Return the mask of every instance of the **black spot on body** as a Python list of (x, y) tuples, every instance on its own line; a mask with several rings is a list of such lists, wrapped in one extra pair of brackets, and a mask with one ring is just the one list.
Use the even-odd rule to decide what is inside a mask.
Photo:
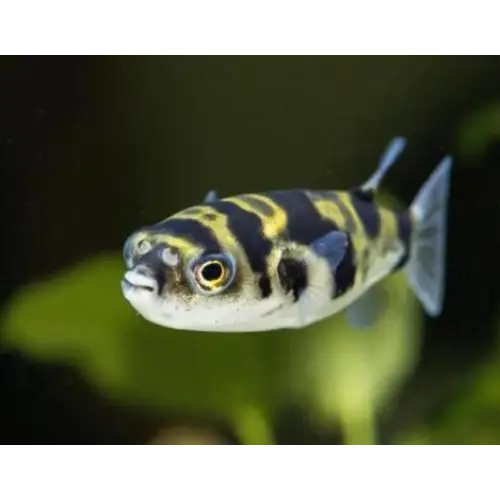
[(271, 289), (270, 280), (267, 271), (267, 267), (266, 260), (272, 249), (272, 243), (263, 233), (262, 223), (260, 218), (255, 214), (247, 211), (228, 201), (217, 201), (212, 204), (215, 210), (228, 216), (228, 227), (235, 237), (245, 252), (253, 272), (259, 276), (259, 286), (261, 290), (261, 294), (263, 298), (268, 297), (271, 293)]
[(357, 199), (370, 203), (374, 202), (375, 192), (373, 189), (366, 190), (359, 188), (355, 188), (352, 192)]
[(358, 196), (355, 191), (350, 193), (351, 202), (363, 225), (363, 227), (368, 237), (374, 239), (380, 234), (381, 224), (380, 215), (377, 206), (372, 202)]
[(271, 294), (271, 285), (270, 280), (267, 274), (266, 272), (266, 274), (261, 276), (259, 279), (258, 285), (261, 291), (261, 294), (262, 298), (266, 298), (270, 296)]
[(289, 258), (283, 258), (278, 265), (278, 277), (281, 285), (287, 293), (291, 291), (293, 292), (295, 302), (299, 300), (300, 296), (307, 286), (307, 272), (306, 265), (302, 262), (298, 260)]

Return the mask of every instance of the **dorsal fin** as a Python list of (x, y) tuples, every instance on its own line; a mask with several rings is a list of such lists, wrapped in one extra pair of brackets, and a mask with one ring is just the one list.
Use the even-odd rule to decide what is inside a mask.
[(365, 183), (353, 190), (355, 194), (360, 198), (368, 201), (372, 201), (384, 177), (390, 168), (395, 162), (406, 146), (406, 139), (402, 137), (394, 137), (386, 147), (380, 159), (377, 170), (372, 175)]
[(206, 195), (204, 199), (204, 203), (210, 203), (219, 200), (219, 197), (216, 191), (214, 190), (210, 190)]

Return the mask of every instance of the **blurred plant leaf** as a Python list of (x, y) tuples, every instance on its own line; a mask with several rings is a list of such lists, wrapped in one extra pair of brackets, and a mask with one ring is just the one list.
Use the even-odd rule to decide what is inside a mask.
[[(318, 425), (331, 426), (334, 419), (340, 423), (346, 444), (372, 444), (376, 442), (376, 417), (413, 369), (418, 359), (421, 337), (422, 309), (402, 272), (385, 278), (376, 286), (387, 295), (389, 306), (370, 328), (359, 330), (353, 328), (348, 322), (345, 314), (339, 314), (310, 327), (306, 333), (295, 332), (290, 339), (290, 397), (309, 404), (314, 411), (313, 418), (317, 419)], [(386, 193), (380, 193), (379, 198), (381, 203), (395, 210), (401, 210), (403, 206), (398, 199)]]
[(435, 423), (411, 431), (401, 436), (395, 442), (399, 444), (411, 444), (490, 445), (500, 444), (500, 386), (498, 382), (500, 378), (500, 362), (498, 356), (482, 366), (471, 380), (468, 386), (464, 388), (452, 403), (447, 406)]
[(269, 440), (270, 431), (266, 427), (269, 417), (267, 412), (272, 406), (274, 386), (263, 362), (269, 337), (256, 335), (211, 334), (174, 331), (152, 325), (137, 315), (121, 296), (120, 283), (123, 268), (120, 256), (112, 254), (93, 259), (64, 270), (50, 278), (23, 288), (13, 298), (4, 311), (1, 325), (7, 343), (20, 347), (35, 356), (50, 360), (57, 359), (75, 364), (96, 384), (114, 396), (130, 400), (137, 404), (184, 410), (190, 412), (215, 414), (238, 422), (239, 429), (246, 439)]
[(416, 444), (485, 445), (491, 445), (500, 444), (500, 348), (497, 341), (496, 349), (489, 358), (473, 373), (468, 382), (439, 416), (434, 423), (414, 429), (399, 437), (396, 441), (401, 444)]
[(112, 387), (121, 384), (124, 368), (124, 347), (121, 339), (124, 333), (135, 321), (134, 315), (125, 309), (120, 294), (119, 281), (117, 277), (121, 272), (119, 261), (113, 256), (103, 256), (62, 271), (47, 279), (22, 288), (12, 299), (3, 312), (1, 325), (6, 341), (21, 347), (34, 355), (48, 359), (58, 358), (72, 362), (84, 368), (92, 378), (103, 381), (105, 386)]
[(391, 305), (373, 326), (365, 330), (354, 330), (343, 315), (339, 315), (311, 327), (307, 333), (307, 342), (303, 342), (297, 334), (292, 360), (293, 391), (298, 391), (298, 398), (309, 402), (316, 411), (319, 423), (330, 425), (333, 418), (338, 419), (342, 426), (347, 443), (363, 443), (368, 444), (376, 442), (375, 427), (376, 416), (413, 368), (417, 359), (420, 336), (420, 322), (421, 314), (416, 300), (402, 275), (393, 275), (380, 284), (388, 294)]
[(208, 428), (202, 428), (184, 425), (185, 426), (174, 426), (163, 429), (151, 440), (150, 445), (225, 445), (230, 444), (224, 437), (218, 434), (215, 430)]
[(465, 119), (459, 131), (458, 140), (459, 154), (465, 157), (469, 157), (475, 159), (482, 154), (488, 145), (492, 140), (500, 138), (500, 101), (493, 101), (473, 113)]
[(291, 401), (310, 406), (312, 413), (330, 426), (339, 418), (348, 436), (348, 442), (374, 441), (373, 430), (375, 414), (386, 399), (413, 366), (418, 339), (419, 323), (416, 301), (403, 276), (393, 276), (384, 282), (392, 304), (374, 327), (366, 331), (356, 331), (348, 326), (342, 314), (307, 329), (257, 334), (225, 334), (175, 331), (153, 325), (137, 315), (122, 297), (119, 283), (123, 272), (121, 256), (112, 254), (92, 259), (63, 270), (54, 276), (19, 290), (4, 310), (1, 326), (9, 343), (48, 360), (62, 360), (75, 364), (96, 384), (113, 396), (139, 404), (224, 418), (232, 424), (244, 443), (273, 443), (271, 424), (275, 411)]

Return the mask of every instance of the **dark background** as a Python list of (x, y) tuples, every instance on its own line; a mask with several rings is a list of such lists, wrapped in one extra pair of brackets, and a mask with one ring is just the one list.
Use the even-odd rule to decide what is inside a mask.
[[(387, 141), (397, 134), (409, 138), (403, 161), (387, 177), (384, 188), (407, 204), (444, 154), (451, 153), (456, 159), (452, 182), (449, 225), (448, 290), (444, 314), (436, 320), (426, 318), (418, 363), (379, 421), (379, 441), (387, 443), (415, 429), (427, 429), (427, 442), (500, 442), (500, 398), (492, 381), (486, 390), (475, 384), (497, 348), (498, 330), (499, 227), (500, 221), (496, 190), (500, 180), (500, 149), (494, 135), (500, 134), (500, 61), (498, 57), (4, 57), (0, 59), (0, 171), (2, 191), (3, 251), (0, 302), (5, 305), (24, 285), (49, 279), (51, 275), (96, 253), (120, 252), (124, 238), (138, 226), (160, 219), (185, 206), (199, 202), (209, 189), (217, 189), (221, 195), (278, 188), (344, 188), (366, 180)], [(214, 441), (242, 442), (226, 420), (171, 407), (163, 411), (111, 397), (73, 363), (62, 359), (43, 359), (7, 339), (7, 333), (0, 352), (0, 443), (139, 443), (151, 441), (161, 431), (179, 425)], [(330, 431), (312, 424), (303, 408), (284, 404), (272, 422), (276, 443), (341, 443), (345, 440), (336, 425)], [(177, 426), (169, 436), (182, 436)]]

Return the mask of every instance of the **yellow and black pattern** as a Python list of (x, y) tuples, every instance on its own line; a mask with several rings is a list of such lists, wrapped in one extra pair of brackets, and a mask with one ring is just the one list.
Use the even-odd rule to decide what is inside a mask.
[(209, 254), (227, 251), (237, 252), (238, 262), (242, 267), (240, 279), (252, 279), (256, 281), (262, 298), (268, 297), (272, 293), (270, 275), (270, 255), (278, 242), (292, 242), (307, 246), (333, 230), (343, 230), (349, 235), (349, 242), (346, 256), (334, 273), (332, 296), (338, 297), (357, 284), (366, 276), (371, 251), (383, 252), (386, 245), (398, 238), (407, 246), (411, 231), (411, 222), (408, 215), (400, 215), (379, 207), (369, 198), (356, 191), (324, 191), (290, 190), (286, 191), (274, 191), (261, 194), (245, 194), (214, 201), (184, 210), (152, 227), (152, 231), (180, 239), (192, 247), (201, 248)]
[(268, 297), (271, 293), (271, 286), (267, 264), (267, 259), (273, 247), (272, 239), (266, 236), (264, 222), (268, 216), (264, 213), (260, 216), (256, 210), (251, 210), (235, 200), (231, 201), (221, 200), (209, 204), (212, 208), (226, 217), (227, 223), (227, 229), (233, 234), (239, 245), (244, 255), (244, 259), (248, 264), (254, 276), (258, 279), (258, 284), (262, 298)]
[[(266, 194), (287, 213), (288, 221), (285, 237), (291, 241), (304, 245), (309, 245), (331, 231), (339, 229), (345, 230), (345, 225), (341, 215), (344, 208), (331, 202), (332, 211), (327, 214), (324, 193), (302, 190), (293, 190), (289, 191), (273, 191)], [(333, 276), (335, 288), (332, 292), (333, 297), (342, 294), (353, 286), (356, 272), (352, 241), (349, 241), (346, 255), (343, 261)]]

